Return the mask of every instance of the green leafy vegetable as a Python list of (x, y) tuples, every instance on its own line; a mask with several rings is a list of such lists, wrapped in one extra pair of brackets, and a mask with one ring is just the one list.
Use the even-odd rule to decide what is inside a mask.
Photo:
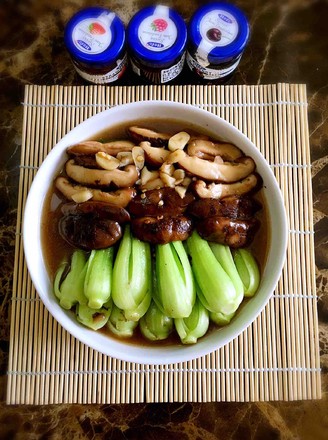
[(208, 329), (209, 325), (209, 313), (201, 303), (197, 298), (191, 313), (187, 318), (178, 318), (174, 320), (176, 330), (183, 344), (192, 344), (196, 343), (199, 338), (205, 335)]
[(120, 309), (114, 304), (113, 305), (112, 310), (108, 321), (107, 326), (111, 332), (118, 336), (123, 337), (130, 337), (134, 334), (134, 329), (137, 327), (138, 323), (137, 321), (128, 320), (125, 315), (124, 311)]
[(86, 256), (84, 252), (80, 250), (76, 250), (73, 254), (71, 260), (71, 265), (66, 260), (60, 265), (55, 276), (54, 285), (54, 292), (60, 303), (61, 307), (67, 310), (71, 309), (76, 304), (87, 304), (87, 299), (84, 293), (84, 283), (86, 272)]
[(209, 317), (210, 315), (210, 320), (219, 326), (224, 326), (230, 323), (231, 320), (235, 314), (235, 312), (228, 314), (218, 313), (210, 312)]
[(215, 256), (208, 242), (200, 237), (195, 230), (187, 241), (187, 247), (192, 259), (191, 263), (193, 272), (198, 285), (198, 295), (204, 307), (210, 312), (229, 314), (234, 312), (238, 307), (240, 303), (240, 295), (236, 291), (234, 284)]
[(78, 321), (84, 325), (94, 330), (98, 330), (106, 325), (109, 318), (111, 312), (111, 308), (92, 309), (86, 305), (78, 304), (76, 307), (76, 316)]
[(257, 263), (254, 257), (250, 251), (245, 249), (239, 249), (234, 252), (234, 261), (238, 272), (244, 286), (244, 295), (247, 297), (252, 297), (257, 290), (260, 282), (260, 271)]
[(244, 287), (241, 279), (238, 272), (229, 246), (217, 243), (209, 242), (210, 247), (216, 258), (221, 265), (224, 270), (230, 278), (236, 290), (236, 294), (237, 302), (239, 301), (239, 305), (242, 302), (244, 294)]
[(90, 255), (88, 260), (85, 280), (84, 285), (84, 293), (88, 300), (88, 306), (92, 309), (100, 309), (109, 299), (111, 295), (112, 276), (114, 253), (114, 247), (100, 250), (93, 250)]
[(195, 285), (192, 272), (188, 257), (182, 242), (178, 241), (171, 243), (156, 245), (156, 272), (157, 288), (154, 292), (154, 299), (157, 305), (166, 316), (173, 318), (182, 318), (190, 316), (196, 297)]
[(124, 311), (125, 316), (128, 320), (137, 321), (146, 313), (151, 301), (151, 276), (152, 266), (150, 244), (139, 240), (132, 235), (128, 224), (125, 228), (123, 237), (121, 240), (114, 264), (113, 271), (112, 298), (116, 306)]
[(141, 332), (145, 338), (153, 341), (164, 340), (169, 336), (173, 329), (173, 319), (167, 316), (159, 309), (154, 301), (152, 301), (150, 306), (147, 311), (145, 315), (140, 319), (139, 324)]

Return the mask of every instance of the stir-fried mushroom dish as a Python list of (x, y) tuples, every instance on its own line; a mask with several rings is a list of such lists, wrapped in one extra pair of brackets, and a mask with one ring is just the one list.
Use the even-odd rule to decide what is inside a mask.
[(70, 245), (84, 250), (101, 249), (114, 245), (122, 236), (121, 225), (130, 222), (132, 234), (141, 240), (154, 244), (160, 244), (186, 240), (195, 229), (202, 238), (212, 242), (221, 243), (234, 248), (245, 247), (251, 242), (259, 226), (259, 221), (256, 215), (261, 208), (261, 204), (252, 197), (262, 187), (262, 179), (256, 172), (256, 163), (234, 145), (209, 138), (208, 136), (181, 131), (173, 134), (159, 132), (144, 127), (132, 126), (127, 129), (127, 139), (117, 140), (109, 142), (87, 141), (71, 146), (67, 150), (68, 158), (62, 174), (56, 178), (55, 186), (67, 202), (61, 206), (62, 217), (59, 223), (60, 234)]
[(67, 157), (61, 173), (57, 176), (46, 200), (42, 227), (45, 255), (53, 281), (53, 290), (62, 308), (73, 311), (78, 322), (93, 330), (100, 330), (119, 338), (128, 338), (136, 343), (148, 341), (163, 341), (167, 344), (192, 344), (218, 326), (228, 325), (235, 316), (242, 302), (256, 294), (259, 287), (268, 247), (268, 222), (265, 198), (260, 191), (263, 185), (254, 160), (233, 144), (217, 140), (190, 128), (183, 130), (180, 121), (148, 120), (148, 128), (144, 122), (118, 126), (99, 134), (99, 139), (81, 142), (66, 149)]

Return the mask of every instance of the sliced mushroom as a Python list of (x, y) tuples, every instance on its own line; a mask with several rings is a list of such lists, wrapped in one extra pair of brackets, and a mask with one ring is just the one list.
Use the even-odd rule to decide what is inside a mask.
[(131, 229), (134, 236), (143, 241), (149, 242), (153, 244), (163, 244), (175, 241), (182, 241), (187, 239), (190, 235), (192, 231), (192, 221), (188, 218), (184, 216), (168, 217), (160, 217), (162, 218), (152, 217), (142, 217), (131, 220)]
[(190, 156), (196, 156), (202, 159), (209, 160), (213, 161), (216, 156), (220, 156), (223, 160), (228, 161), (233, 161), (243, 156), (242, 152), (239, 148), (232, 144), (228, 143), (215, 143), (211, 141), (207, 140), (196, 139), (188, 143), (187, 151)]
[(75, 164), (78, 165), (88, 168), (101, 168), (98, 164), (96, 159), (96, 155), (83, 155), (79, 156), (75, 156), (74, 159)]
[(153, 147), (166, 147), (171, 136), (166, 133), (162, 133), (143, 127), (132, 126), (128, 128), (128, 133), (131, 138), (134, 142), (139, 143), (145, 141), (150, 142)]
[(214, 184), (216, 183), (207, 184), (201, 180), (197, 180), (193, 185), (194, 190), (200, 198), (207, 198), (220, 199), (227, 196), (234, 195), (241, 195), (257, 191), (262, 185), (262, 180), (260, 176), (256, 173), (254, 173), (241, 180), (237, 182), (228, 184), (220, 183)]
[(145, 151), (145, 158), (147, 163), (154, 166), (160, 166), (164, 163), (168, 156), (169, 156), (170, 152), (164, 148), (154, 147), (152, 146), (150, 142), (146, 141), (140, 143), (140, 147)]
[(74, 184), (65, 177), (59, 176), (55, 181), (55, 185), (58, 190), (69, 200), (73, 200), (77, 202), (74, 198), (76, 194), (80, 194), (84, 191), (87, 191), (92, 196), (89, 198), (95, 201), (99, 201), (108, 203), (124, 208), (127, 206), (136, 194), (136, 190), (133, 188), (128, 188), (120, 189), (115, 191), (107, 192), (96, 189), (90, 188), (83, 186)]
[(194, 132), (190, 130), (188, 130), (190, 133), (190, 142), (194, 141), (195, 140), (201, 139), (202, 140), (210, 140), (210, 137), (207, 135), (196, 132)]
[(115, 169), (111, 171), (96, 169), (90, 169), (75, 164), (73, 159), (67, 161), (65, 169), (68, 176), (76, 182), (86, 185), (106, 187), (110, 186), (112, 184), (119, 188), (133, 187), (139, 176), (138, 171), (134, 165), (128, 165), (123, 170)]
[(234, 162), (222, 162), (224, 163), (211, 162), (207, 160), (201, 159), (196, 156), (190, 156), (182, 150), (176, 150), (175, 152), (171, 153), (167, 161), (171, 163), (178, 163), (183, 168), (194, 175), (207, 180), (227, 182), (235, 182), (246, 177), (254, 171), (255, 167), (255, 163), (252, 158), (247, 156), (239, 158)]
[(196, 228), (200, 236), (206, 240), (223, 244), (235, 248), (245, 247), (252, 241), (259, 226), (259, 221), (255, 218), (246, 220), (236, 219), (232, 219), (227, 217), (215, 216), (203, 220), (197, 224)]
[(104, 152), (110, 155), (116, 156), (118, 152), (132, 151), (132, 149), (135, 145), (134, 143), (128, 140), (119, 140), (103, 143), (96, 141), (85, 141), (72, 146), (67, 149), (67, 153), (71, 156), (88, 155), (94, 155), (98, 152)]

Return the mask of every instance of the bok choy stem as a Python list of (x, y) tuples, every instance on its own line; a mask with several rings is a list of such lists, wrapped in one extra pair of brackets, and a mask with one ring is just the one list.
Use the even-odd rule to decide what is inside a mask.
[(229, 314), (235, 311), (238, 307), (240, 303), (240, 298), (236, 291), (234, 284), (219, 262), (216, 258), (208, 242), (200, 237), (196, 231), (194, 231), (187, 241), (187, 247), (192, 259), (191, 262), (193, 272), (199, 288), (198, 292), (198, 296), (205, 308), (212, 312)]
[(87, 263), (87, 267), (84, 285), (84, 291), (85, 295), (88, 299), (88, 306), (92, 309), (99, 309), (111, 298), (112, 276), (114, 253), (114, 247), (108, 247), (110, 248), (99, 250), (92, 250)]
[(146, 313), (151, 301), (151, 276), (152, 266), (150, 244), (139, 240), (132, 235), (129, 225), (126, 225), (119, 247), (114, 264), (113, 271), (112, 298), (116, 306), (124, 311), (125, 316), (127, 320), (137, 321)]
[(154, 299), (157, 305), (166, 316), (173, 318), (182, 318), (190, 316), (196, 297), (195, 285), (192, 272), (187, 253), (182, 242), (177, 241), (165, 244), (160, 244), (156, 246), (156, 271), (157, 287), (154, 291)]
[(234, 252), (234, 261), (238, 272), (244, 286), (245, 296), (249, 297), (253, 296), (258, 288), (260, 281), (260, 271), (257, 263), (254, 257), (250, 251), (245, 249), (239, 249)]
[(167, 338), (173, 329), (173, 319), (167, 316), (159, 309), (154, 301), (152, 301), (150, 306), (147, 311), (145, 315), (140, 319), (139, 324), (142, 335), (146, 338), (153, 341), (163, 340)]
[(137, 321), (128, 320), (125, 315), (123, 310), (119, 309), (114, 303), (112, 309), (107, 325), (108, 329), (113, 333), (118, 336), (123, 337), (130, 337), (134, 334), (134, 329), (137, 327), (138, 323)]
[(208, 329), (209, 325), (209, 313), (207, 309), (203, 306), (201, 302), (197, 299), (193, 307), (191, 314), (186, 318), (178, 318), (174, 320), (176, 330), (183, 344), (192, 344), (196, 343), (199, 338), (205, 335)]
[(87, 304), (87, 299), (84, 293), (84, 281), (86, 273), (86, 256), (84, 252), (80, 250), (76, 250), (71, 257), (71, 263), (64, 261), (59, 267), (55, 276), (54, 285), (54, 292), (60, 303), (61, 307), (67, 310), (71, 309), (75, 304)]

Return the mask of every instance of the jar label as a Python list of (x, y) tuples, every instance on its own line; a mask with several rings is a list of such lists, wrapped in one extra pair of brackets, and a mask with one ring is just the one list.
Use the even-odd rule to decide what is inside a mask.
[(213, 69), (203, 66), (194, 59), (188, 52), (186, 59), (188, 65), (190, 69), (194, 71), (201, 77), (205, 79), (212, 80), (223, 78), (231, 73), (235, 70), (239, 63), (241, 58), (241, 54), (238, 58), (232, 65), (227, 68), (217, 69)]
[(167, 69), (159, 69), (155, 72), (149, 71), (145, 68), (141, 66), (138, 66), (133, 58), (130, 59), (130, 62), (133, 72), (137, 74), (138, 76), (143, 77), (152, 83), (157, 84), (161, 84), (166, 83), (172, 80), (180, 74), (183, 68), (185, 59), (185, 52), (179, 61), (179, 62)]
[(181, 72), (182, 71), (185, 59), (185, 55), (184, 53), (179, 62), (167, 69), (163, 69), (161, 72), (161, 83), (165, 83), (170, 81), (177, 77)]
[(123, 74), (126, 68), (127, 64), (127, 56), (126, 54), (122, 60), (117, 60), (117, 66), (109, 72), (105, 74), (99, 74), (101, 75), (94, 74), (90, 74), (85, 72), (80, 69), (74, 64), (75, 69), (80, 76), (89, 82), (96, 84), (101, 84), (110, 83), (115, 81), (119, 79)]
[(201, 20), (199, 29), (203, 40), (207, 41), (212, 47), (222, 47), (227, 45), (233, 42), (236, 38), (238, 34), (239, 28), (238, 23), (236, 19), (232, 14), (227, 11), (218, 9), (219, 10), (213, 10), (204, 15)]
[(169, 18), (169, 8), (166, 6), (157, 6), (154, 11), (153, 15), (146, 18), (142, 21), (138, 29), (138, 38), (142, 45), (148, 50), (156, 52), (160, 52), (170, 48), (175, 42), (177, 38), (177, 28), (174, 22)]
[(104, 14), (95, 18), (87, 18), (79, 22), (74, 28), (72, 32), (72, 39), (77, 49), (83, 53), (94, 54), (98, 54), (103, 52), (110, 46), (112, 39), (112, 33), (109, 26), (115, 17), (115, 13)]

